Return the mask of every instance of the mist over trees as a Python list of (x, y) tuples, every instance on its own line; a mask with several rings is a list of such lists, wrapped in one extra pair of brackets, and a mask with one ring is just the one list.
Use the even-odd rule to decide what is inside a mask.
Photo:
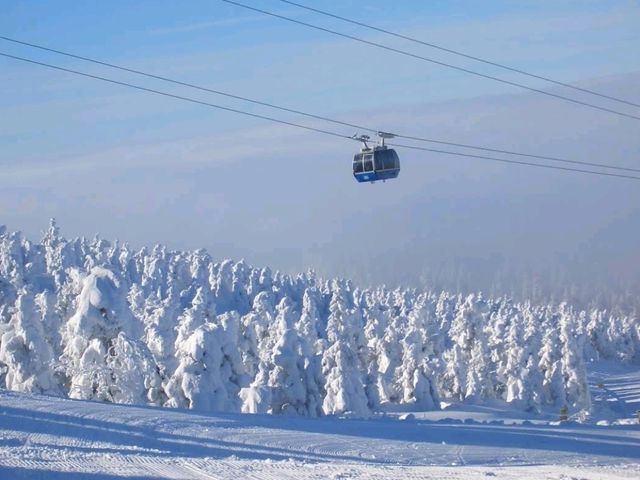
[(145, 404), (203, 410), (314, 416), (350, 414), (364, 416), (389, 408), (438, 409), (441, 402), (501, 400), (528, 411), (537, 411), (548, 405), (568, 405), (573, 412), (590, 408), (585, 363), (602, 358), (627, 363), (640, 362), (640, 324), (635, 317), (596, 309), (578, 310), (567, 304), (536, 304), (512, 301), (508, 298), (413, 289), (361, 288), (344, 279), (321, 280), (312, 272), (291, 276), (229, 260), (216, 262), (204, 251), (169, 251), (161, 245), (134, 251), (125, 244), (94, 238), (65, 239), (53, 221), (39, 244), (0, 227), (0, 388), (128, 404)]
[(416, 261), (407, 269), (397, 267), (397, 259), (389, 260), (382, 258), (374, 265), (354, 262), (339, 271), (352, 272), (349, 276), (363, 285), (376, 285), (386, 278), (386, 283), (398, 286), (416, 286), (428, 290), (445, 290), (465, 294), (481, 291), (493, 297), (506, 296), (517, 302), (531, 301), (536, 304), (557, 303), (565, 302), (579, 309), (604, 309), (621, 314), (632, 314), (637, 316), (640, 311), (640, 270), (633, 268), (637, 260), (632, 260), (618, 269), (607, 266), (603, 261), (591, 257), (561, 258), (552, 259), (546, 258), (527, 259), (525, 254), (520, 258), (497, 256), (482, 258), (471, 256), (450, 258), (423, 257), (416, 251)]

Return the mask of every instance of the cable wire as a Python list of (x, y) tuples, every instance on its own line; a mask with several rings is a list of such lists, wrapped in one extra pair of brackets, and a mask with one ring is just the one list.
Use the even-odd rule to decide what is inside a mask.
[(547, 77), (529, 72), (503, 64), (472, 55), (436, 44), (420, 40), (416, 38), (401, 34), (368, 24), (325, 11), (289, 0), (278, 0), (281, 2), (323, 15), (379, 32), (425, 46), (493, 66), (548, 82), (561, 86), (597, 96), (614, 101), (636, 107), (640, 107), (640, 104), (577, 86), (563, 82)]
[[(242, 115), (269, 121), (335, 137), (346, 139), (351, 141), (358, 140), (350, 136), (322, 129), (263, 115), (256, 114), (191, 98), (141, 86), (134, 84), (87, 73), (22, 57), (0, 52), (0, 56), (85, 77), (103, 81), (108, 83), (127, 87), (142, 91), (222, 110)], [(531, 162), (518, 161), (478, 155), (407, 145), (395, 144), (388, 144), (396, 147), (471, 158), (542, 168), (602, 176), (623, 178), (640, 181), (640, 177), (636, 176), (556, 166)]]
[[(334, 119), (327, 117), (273, 104), (226, 92), (189, 83), (107, 62), (24, 41), (0, 35), (0, 39), (22, 45), (50, 52), (119, 70), (203, 91), (251, 103), (332, 123), (374, 133), (378, 133), (378, 129)], [(613, 165), (573, 160), (549, 156), (525, 153), (455, 142), (446, 141), (394, 133), (397, 138), (433, 143), (490, 152), (552, 161), (557, 162), (640, 173), (640, 169)]]
[(295, 123), (268, 116), (252, 113), (187, 97), (157, 90), (141, 86), (96, 75), (29, 59), (0, 52), (0, 56), (9, 58), (74, 74), (118, 85), (124, 86), (151, 93), (206, 106), (234, 113), (269, 121), (275, 122), (281, 124), (300, 128), (315, 132), (351, 140), (356, 140), (352, 137), (322, 129)]
[(522, 84), (454, 65), (399, 49), (351, 35), (343, 33), (323, 27), (298, 20), (272, 12), (254, 7), (231, 0), (219, 0), (221, 1), (230, 4), (252, 11), (321, 31), (359, 42), (368, 45), (413, 58), (460, 71), (480, 77), (496, 81), (501, 83), (526, 89), (530, 91), (558, 99), (628, 118), (636, 120), (640, 120), (640, 116), (630, 114), (597, 105), (539, 89)]
[(385, 142), (386, 145), (401, 148), (424, 151), (449, 155), (455, 155), (463, 157), (495, 161), (504, 163), (546, 168), (558, 170), (583, 173), (588, 174), (595, 174), (607, 176), (631, 179), (640, 180), (640, 177), (622, 174), (606, 172), (595, 172), (591, 170), (578, 169), (553, 165), (539, 164), (534, 162), (530, 162), (492, 157), (480, 155), (448, 151), (417, 146)]

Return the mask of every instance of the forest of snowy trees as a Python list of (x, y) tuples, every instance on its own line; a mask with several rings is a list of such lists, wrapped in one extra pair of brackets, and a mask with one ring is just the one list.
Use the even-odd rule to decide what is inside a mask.
[(0, 388), (112, 402), (237, 412), (291, 414), (314, 416), (340, 414), (363, 416), (392, 407), (436, 410), (442, 402), (501, 400), (533, 412), (547, 405), (568, 405), (573, 412), (590, 408), (590, 399), (586, 381), (586, 362), (603, 358), (626, 363), (640, 361), (640, 324), (636, 318), (599, 311), (577, 311), (567, 305), (534, 305), (498, 298), (404, 289), (360, 289), (345, 279), (320, 280), (312, 272), (293, 277), (227, 260), (217, 263), (204, 251), (169, 251), (161, 246), (134, 252), (126, 245), (98, 239), (64, 239), (53, 221), (39, 244), (0, 226)]

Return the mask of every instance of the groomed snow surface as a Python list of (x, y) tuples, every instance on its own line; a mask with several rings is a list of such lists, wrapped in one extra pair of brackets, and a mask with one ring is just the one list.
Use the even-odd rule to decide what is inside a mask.
[[(620, 424), (610, 421), (595, 423), (555, 422), (550, 415), (530, 415), (498, 405), (458, 405), (442, 410), (403, 415), (389, 414), (364, 420), (332, 418), (311, 419), (298, 416), (255, 414), (205, 414), (186, 410), (116, 405), (2, 391), (0, 395), (0, 479), (40, 478), (55, 479), (169, 478), (174, 479), (393, 479), (468, 479), (490, 478), (511, 479), (640, 479), (640, 425), (625, 421)], [(624, 416), (640, 404), (640, 372), (629, 369), (613, 373), (607, 364), (596, 366), (594, 389), (601, 390), (594, 402), (604, 409), (607, 403), (615, 403), (615, 409), (625, 409)], [(597, 387), (603, 383), (627, 391), (625, 399), (620, 393)]]

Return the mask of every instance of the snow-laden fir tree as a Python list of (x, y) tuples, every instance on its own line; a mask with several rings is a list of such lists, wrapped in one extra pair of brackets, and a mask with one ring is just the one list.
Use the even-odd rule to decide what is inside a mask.
[(542, 376), (542, 399), (543, 403), (561, 407), (566, 403), (566, 397), (564, 380), (562, 370), (562, 358), (558, 319), (558, 315), (552, 314), (543, 323), (544, 332), (543, 337), (538, 368)]
[(277, 308), (276, 327), (274, 336), (279, 339), (271, 353), (268, 384), (271, 390), (271, 413), (292, 413), (307, 414), (306, 395), (307, 387), (305, 383), (304, 366), (304, 360), (301, 355), (301, 343), (294, 326), (296, 313), (290, 300), (286, 297), (281, 300)]
[(584, 333), (579, 326), (581, 324), (580, 317), (575, 315), (571, 308), (563, 304), (560, 309), (560, 339), (562, 346), (562, 370), (564, 381), (566, 400), (570, 408), (574, 410), (578, 410), (589, 407), (590, 400), (583, 355), (584, 349)]
[(10, 322), (0, 339), (0, 362), (5, 365), (4, 381), (6, 388), (17, 391), (33, 393), (61, 393), (59, 379), (55, 378), (53, 347), (46, 340), (45, 326), (39, 313), (32, 293), (25, 289), (20, 289)]
[[(70, 398), (115, 401), (129, 399), (129, 403), (139, 403), (145, 400), (137, 383), (123, 384), (127, 374), (114, 369), (114, 365), (127, 365), (130, 359), (123, 359), (119, 362), (114, 356), (128, 353), (121, 348), (114, 348), (117, 342), (121, 343), (141, 337), (141, 326), (134, 321), (126, 302), (126, 294), (120, 282), (112, 272), (102, 267), (94, 266), (86, 276), (79, 272), (71, 272), (74, 279), (81, 287), (75, 312), (68, 321), (62, 334), (63, 350), (62, 361), (69, 384), (68, 388)], [(122, 394), (123, 389), (136, 391)], [(141, 359), (137, 358), (130, 361), (136, 363)], [(122, 332), (124, 338), (118, 339)], [(138, 368), (137, 364), (130, 368)]]
[(305, 404), (306, 415), (315, 416), (322, 414), (322, 404), (324, 396), (324, 380), (322, 374), (322, 353), (325, 347), (325, 341), (319, 337), (320, 317), (318, 305), (318, 291), (313, 287), (306, 288), (303, 295), (302, 310), (300, 317), (295, 326), (299, 341), (300, 355), (303, 362), (302, 376), (305, 387)]
[(233, 409), (239, 402), (237, 395), (239, 389), (238, 380), (243, 371), (240, 358), (236, 351), (230, 353), (226, 345), (232, 344), (234, 349), (237, 344), (237, 325), (240, 321), (238, 315), (224, 314), (218, 317), (204, 289), (198, 289), (191, 306), (181, 318), (175, 344), (178, 366), (164, 386), (164, 390), (168, 398), (166, 406), (190, 408), (201, 410), (222, 410)]
[(330, 308), (329, 318), (327, 324), (327, 335), (328, 347), (325, 351), (322, 360), (322, 371), (325, 377), (325, 396), (322, 407), (324, 414), (337, 414), (348, 413), (359, 416), (369, 414), (367, 399), (363, 383), (363, 370), (357, 354), (358, 348), (353, 339), (357, 337), (352, 330), (354, 326), (354, 312), (348, 309), (346, 298), (346, 289), (342, 283), (335, 281), (332, 286), (333, 293)]
[(433, 351), (427, 336), (428, 332), (425, 323), (425, 312), (420, 301), (420, 307), (409, 313), (408, 318), (407, 333), (401, 342), (403, 351), (402, 358), (402, 364), (400, 368), (402, 392), (402, 403), (423, 409), (430, 410), (439, 408), (439, 400), (435, 384), (434, 373), (429, 361), (429, 355)]

